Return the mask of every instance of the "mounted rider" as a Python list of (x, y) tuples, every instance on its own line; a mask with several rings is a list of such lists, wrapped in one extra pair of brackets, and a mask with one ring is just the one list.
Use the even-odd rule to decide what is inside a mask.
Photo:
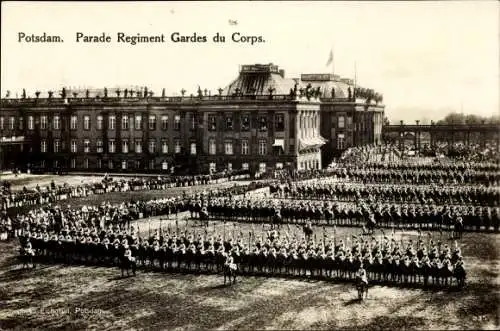
[(131, 262), (135, 262), (135, 257), (132, 256), (132, 252), (131, 251), (130, 246), (126, 245), (125, 248), (124, 254), (124, 258), (128, 259)]
[(363, 266), (363, 264), (360, 264), (360, 266), (356, 274), (356, 278), (362, 282), (363, 283), (367, 285), (368, 285), (368, 282), (367, 273)]
[(231, 253), (225, 253), (225, 261), (224, 265), (230, 269), (236, 271), (237, 269), (237, 267), (235, 263), (234, 264), (234, 259)]
[(29, 238), (28, 238), (24, 248), (24, 253), (29, 256), (34, 256), (35, 254), (33, 247), (32, 249), (32, 244)]

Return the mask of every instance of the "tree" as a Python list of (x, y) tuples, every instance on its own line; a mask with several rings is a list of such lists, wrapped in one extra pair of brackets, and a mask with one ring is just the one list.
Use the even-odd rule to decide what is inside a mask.
[(180, 93), (181, 91), (181, 95), (183, 98), (186, 92), (186, 91), (183, 87), (183, 89), (181, 89)]
[(115, 93), (116, 93), (118, 98), (120, 97), (121, 92), (122, 91), (118, 88)]
[(48, 98), (51, 99), (53, 95), (53, 91), (48, 91)]
[(104, 98), (107, 98), (108, 96), (108, 91), (106, 87), (104, 89)]
[(465, 123), (468, 124), (481, 124), (483, 119), (484, 119), (483, 117), (473, 114), (469, 114), (465, 116)]
[(442, 121), (442, 124), (465, 124), (466, 115), (459, 113), (452, 112), (454, 113), (450, 113), (447, 115), (445, 117)]
[(26, 91), (27, 90), (23, 89), (22, 98), (25, 99), (26, 97)]
[(77, 92), (73, 92), (72, 94), (75, 99), (78, 95), (78, 93)]
[(36, 99), (38, 99), (41, 93), (40, 91), (36, 91), (35, 93)]
[(61, 98), (64, 99), (66, 98), (67, 94), (65, 87), (63, 87), (60, 93)]
[(166, 96), (166, 92), (164, 87), (162, 90), (162, 98), (165, 98)]

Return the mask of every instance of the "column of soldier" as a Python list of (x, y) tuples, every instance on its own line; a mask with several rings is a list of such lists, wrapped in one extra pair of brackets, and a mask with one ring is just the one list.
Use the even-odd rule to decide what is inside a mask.
[[(200, 271), (202, 269), (206, 271), (220, 270), (225, 256), (231, 254), (241, 266), (243, 272), (264, 274), (321, 277), (352, 280), (357, 269), (363, 263), (370, 275), (379, 281), (391, 283), (415, 283), (427, 285), (430, 279), (435, 286), (447, 285), (456, 276), (459, 283), (465, 271), (458, 249), (453, 257), (448, 247), (429, 242), (426, 249), (422, 240), (418, 240), (416, 249), (410, 242), (405, 252), (403, 242), (399, 243), (392, 237), (377, 241), (374, 237), (371, 241), (356, 238), (351, 247), (344, 247), (342, 238), (337, 246), (335, 233), (333, 239), (324, 237), (323, 242), (318, 242), (305, 231), (306, 236), (298, 237), (295, 233), (292, 239), (285, 233), (285, 237), (274, 231), (269, 233), (266, 242), (262, 239), (254, 241), (255, 231), (249, 232), (248, 247), (243, 242), (243, 233), (235, 234), (235, 227), (231, 238), (226, 239), (225, 230), (222, 234), (215, 232), (210, 239), (206, 228), (204, 233), (186, 232), (180, 233), (177, 225), (174, 233), (169, 226), (167, 232), (160, 230), (145, 240), (139, 237), (136, 230), (131, 229), (127, 232), (116, 227), (107, 229), (97, 226), (86, 213), (90, 213), (88, 208), (80, 211), (67, 210), (59, 213), (57, 209), (31, 214), (24, 223), (29, 225), (29, 229), (20, 233), (24, 247), (23, 253), (27, 255), (34, 254), (65, 262), (102, 263), (116, 263), (120, 256), (126, 256), (141, 264), (176, 270)], [(192, 203), (199, 204), (200, 196), (192, 198)]]
[(228, 255), (232, 256), (241, 273), (253, 275), (307, 277), (322, 279), (353, 281), (357, 270), (363, 265), (372, 281), (391, 285), (450, 286), (455, 282), (461, 287), (465, 278), (465, 267), (457, 242), (454, 248), (433, 239), (430, 234), (426, 239), (420, 234), (415, 242), (399, 240), (393, 235), (381, 237), (358, 235), (340, 237), (335, 230), (328, 236), (325, 231), (319, 240), (304, 228), (304, 233), (290, 227), (265, 232), (264, 225), (259, 233), (253, 226), (247, 237), (236, 225), (227, 229), (191, 228), (181, 228), (176, 224), (175, 229), (169, 225), (144, 235), (139, 229), (132, 227), (126, 230), (120, 230), (116, 228), (100, 229), (94, 226), (70, 225), (66, 224), (59, 232), (49, 231), (31, 233), (26, 231), (22, 233), (21, 240), (24, 244), (24, 254), (36, 254), (39, 259), (71, 264), (76, 263), (106, 265), (119, 265), (121, 257), (125, 257), (139, 267), (174, 272), (220, 272)]
[[(56, 204), (36, 205), (34, 209), (23, 214), (22, 213), (12, 216), (13, 212), (8, 212), (5, 209), (0, 211), (0, 240), (5, 240), (9, 238), (14, 237), (21, 232), (26, 231), (32, 231), (34, 226), (38, 231), (42, 231), (51, 225), (51, 231), (58, 232), (62, 229), (63, 225), (72, 220), (76, 217), (85, 226), (103, 227), (112, 226), (117, 229), (129, 226), (132, 220), (154, 216), (169, 215), (186, 211), (190, 208), (191, 202), (196, 197), (200, 198), (204, 196), (211, 198), (217, 196), (231, 196), (243, 194), (250, 189), (250, 186), (239, 186), (235, 185), (224, 189), (214, 189), (201, 192), (194, 196), (188, 196), (184, 191), (183, 195), (171, 198), (155, 199), (147, 201), (139, 200), (114, 205), (104, 202), (100, 205), (93, 206), (89, 204), (78, 209), (74, 208), (61, 208)], [(252, 188), (259, 187), (253, 184)]]
[[(93, 194), (102, 194), (108, 192), (121, 192), (145, 190), (154, 190), (165, 189), (173, 187), (183, 187), (209, 184), (214, 180), (231, 177), (226, 174), (219, 173), (212, 175), (184, 176), (164, 176), (141, 178), (115, 179), (111, 180), (106, 175), (102, 182), (92, 183), (87, 183), (70, 187), (69, 185), (56, 185), (53, 181), (49, 186), (42, 188), (38, 185), (33, 189), (28, 189), (25, 187), (20, 191), (15, 192), (10, 189), (9, 183), (5, 182), (0, 188), (0, 210), (15, 207), (32, 206), (45, 203), (51, 203), (70, 198), (87, 196)], [(238, 175), (237, 172), (231, 175)]]
[(369, 218), (373, 218), (377, 225), (383, 227), (413, 228), (426, 230), (437, 229), (454, 230), (457, 226), (470, 231), (499, 231), (500, 223), (499, 192), (498, 188), (462, 187), (441, 187), (376, 185), (368, 186), (360, 184), (345, 184), (317, 182), (308, 184), (294, 183), (273, 184), (270, 189), (272, 198), (254, 200), (246, 199), (219, 198), (204, 202), (208, 213), (213, 219), (225, 219), (234, 221), (255, 222), (303, 223), (309, 220), (319, 225), (364, 225)]

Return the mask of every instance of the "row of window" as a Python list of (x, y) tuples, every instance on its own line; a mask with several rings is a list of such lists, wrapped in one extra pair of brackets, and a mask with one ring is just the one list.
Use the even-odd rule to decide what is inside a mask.
[[(265, 155), (268, 153), (267, 150), (268, 144), (266, 139), (260, 139), (258, 142), (258, 155)], [(224, 155), (234, 155), (234, 150), (233, 148), (234, 144), (232, 140), (226, 140), (224, 143)], [(246, 155), (250, 154), (249, 141), (245, 139), (241, 140), (241, 155)], [(209, 155), (217, 155), (217, 144), (215, 139), (209, 139)]]
[[(217, 171), (217, 164), (214, 162), (210, 163), (209, 164), (209, 171), (213, 173)], [(265, 173), (267, 168), (266, 163), (262, 162), (263, 163), (259, 163), (259, 172), (264, 173)], [(233, 168), (232, 163), (228, 163), (226, 164), (225, 165), (225, 169), (232, 172)], [(241, 168), (243, 170), (249, 170), (249, 163), (242, 163)], [(283, 163), (276, 163), (276, 169), (283, 169)]]
[[(143, 153), (143, 143), (141, 139), (136, 139), (134, 142), (133, 149), (135, 153)], [(121, 140), (121, 153), (128, 153), (132, 151), (129, 140)], [(116, 153), (116, 141), (113, 139), (108, 139), (108, 153)], [(156, 140), (152, 139), (148, 143), (148, 149), (150, 153), (156, 153), (157, 149), (157, 144)], [(83, 153), (90, 153), (91, 151), (90, 139), (83, 139)], [(169, 154), (169, 146), (167, 140), (161, 140), (161, 152), (165, 154)], [(98, 139), (96, 142), (96, 153), (104, 153), (104, 145), (102, 140)], [(70, 150), (73, 154), (78, 152), (78, 145), (77, 140), (71, 140), (70, 145)], [(55, 153), (61, 152), (61, 140), (55, 139), (53, 143)], [(181, 142), (177, 138), (174, 142), (174, 149), (175, 153), (181, 153)], [(47, 140), (41, 140), (41, 152), (47, 152)], [(194, 155), (196, 154), (196, 144), (191, 142), (190, 149), (190, 153)]]
[[(134, 168), (138, 169), (142, 168), (141, 165), (141, 161), (135, 161), (123, 160), (121, 161), (109, 160), (105, 163), (108, 169), (115, 169), (115, 167), (125, 170), (130, 168)], [(209, 172), (217, 172), (217, 164), (213, 162), (209, 164)], [(160, 165), (161, 170), (169, 170), (169, 165), (167, 161), (163, 161)], [(267, 168), (266, 163), (259, 163), (259, 172), (264, 173)], [(77, 161), (74, 157), (70, 161), (70, 168), (74, 169), (77, 168)], [(150, 170), (156, 169), (156, 164), (155, 160), (150, 160), (148, 166)], [(89, 167), (89, 159), (84, 159), (82, 164), (83, 168), (88, 169)], [(225, 164), (225, 169), (229, 171), (233, 171), (233, 167), (232, 163)], [(96, 165), (99, 169), (103, 168), (103, 160), (98, 159)], [(241, 168), (243, 170), (249, 170), (249, 163), (242, 163)], [(283, 163), (276, 163), (276, 169), (283, 169)], [(54, 163), (54, 167), (59, 167), (59, 161), (55, 159)], [(41, 167), (45, 167), (45, 161), (41, 161)]]
[[(234, 151), (233, 146), (234, 144), (232, 140), (228, 140), (224, 142), (224, 155), (233, 155)], [(267, 140), (261, 139), (258, 143), (258, 155), (267, 155)], [(209, 155), (217, 155), (217, 145), (215, 139), (209, 139)], [(121, 140), (121, 153), (127, 153), (131, 152), (131, 148), (129, 140)], [(249, 140), (241, 140), (241, 155), (249, 155)], [(143, 143), (141, 139), (136, 139), (133, 146), (135, 153), (143, 153)], [(148, 151), (151, 153), (157, 153), (157, 142), (154, 138), (148, 141)], [(59, 139), (55, 139), (53, 143), (53, 152), (57, 153), (61, 152), (63, 142)], [(113, 139), (109, 139), (107, 153), (114, 153), (117, 151), (116, 141)], [(91, 153), (91, 148), (90, 139), (83, 139), (83, 153)], [(169, 154), (169, 146), (167, 140), (161, 140), (161, 153), (165, 154)], [(174, 139), (174, 150), (176, 154), (181, 153), (182, 146), (180, 139)], [(104, 145), (101, 139), (96, 140), (96, 153), (104, 153)], [(71, 153), (78, 153), (78, 144), (77, 140), (71, 140), (70, 145), (70, 149)], [(197, 147), (196, 143), (190, 143), (190, 155), (197, 155)], [(41, 153), (47, 153), (47, 140), (41, 140)]]
[[(121, 130), (127, 130), (133, 128), (137, 130), (143, 130), (143, 119), (142, 115), (136, 115), (135, 117), (131, 116), (121, 116)], [(285, 127), (283, 114), (275, 114), (275, 131), (284, 131)], [(250, 131), (250, 115), (241, 115), (241, 131)], [(217, 131), (217, 119), (216, 115), (209, 115), (208, 120), (208, 127), (209, 131)], [(267, 117), (262, 115), (258, 119), (258, 129), (266, 132), (268, 128)], [(115, 130), (117, 125), (117, 116), (109, 114), (107, 130)], [(61, 119), (59, 115), (52, 116), (52, 130), (61, 130)], [(155, 115), (148, 116), (148, 130), (156, 130), (157, 124), (157, 119)], [(168, 114), (160, 116), (160, 124), (162, 130), (168, 130), (169, 120)], [(229, 131), (233, 130), (233, 115), (226, 115), (225, 120), (225, 130)], [(40, 115), (40, 129), (44, 130), (48, 129), (49, 120), (47, 115)], [(91, 119), (89, 114), (83, 117), (83, 130), (91, 130)], [(77, 130), (78, 126), (78, 117), (74, 115), (70, 117), (70, 130)], [(180, 115), (174, 115), (173, 130), (180, 130), (181, 126), (181, 119)], [(102, 130), (104, 126), (104, 117), (98, 114), (96, 124), (96, 130)], [(14, 130), (16, 126), (16, 120), (14, 116), (10, 116), (8, 122), (8, 126), (10, 130)], [(35, 124), (35, 120), (34, 116), (28, 116), (28, 130), (34, 130)], [(190, 130), (196, 129), (196, 116), (190, 116)], [(23, 117), (18, 117), (18, 128), (23, 131), (24, 128)], [(5, 130), (5, 120), (3, 116), (0, 117), (0, 130)]]
[[(275, 126), (275, 131), (285, 131), (284, 114), (275, 114), (275, 118), (274, 122)], [(240, 123), (241, 131), (249, 131), (251, 127), (250, 114), (242, 114)], [(258, 115), (257, 128), (261, 131), (268, 131), (268, 119), (266, 115)], [(217, 131), (217, 115), (211, 113), (208, 117), (208, 131)], [(223, 129), (227, 131), (232, 131), (234, 128), (234, 119), (232, 115), (225, 115), (224, 125)]]
[[(128, 130), (132, 128), (132, 123), (135, 130), (143, 130), (142, 118), (141, 114), (134, 117), (122, 116), (121, 119), (121, 128), (124, 130)], [(59, 115), (52, 116), (52, 130), (61, 130), (61, 119)], [(113, 115), (108, 116), (108, 125), (107, 129), (112, 130), (116, 130), (117, 118), (114, 114)], [(40, 115), (40, 129), (44, 130), (48, 129), (48, 116), (44, 115)], [(83, 130), (91, 130), (91, 119), (89, 115), (85, 115), (83, 118)], [(70, 116), (70, 130), (77, 130), (78, 126), (78, 119), (76, 115)], [(156, 130), (156, 116), (150, 115), (148, 121), (148, 126), (149, 130)], [(168, 130), (169, 116), (164, 114), (161, 118), (161, 128), (164, 130)], [(104, 126), (104, 117), (98, 114), (96, 124), (96, 130), (102, 130)], [(181, 126), (181, 120), (180, 115), (174, 115), (174, 130), (180, 130)], [(34, 116), (28, 116), (28, 130), (34, 130), (35, 124), (35, 120)], [(15, 116), (10, 116), (8, 126), (10, 130), (14, 130), (16, 126), (15, 123)], [(24, 121), (22, 117), (19, 117), (18, 122), (18, 126), (20, 130), (24, 129)], [(5, 120), (3, 116), (0, 119), (0, 130), (5, 130)], [(191, 116), (191, 129), (195, 128), (196, 119)]]
[[(108, 169), (115, 169), (115, 166), (120, 168), (124, 170), (130, 168), (141, 169), (141, 161), (133, 161), (125, 160), (119, 161), (109, 160), (105, 163)], [(70, 161), (70, 168), (74, 169), (77, 168), (77, 161), (74, 157)], [(167, 161), (163, 161), (161, 164), (161, 170), (169, 170), (169, 165)], [(103, 159), (97, 159), (96, 167), (99, 169), (103, 168)], [(83, 168), (88, 169), (89, 167), (89, 159), (84, 159), (82, 165)], [(154, 160), (149, 160), (149, 169), (155, 169), (156, 164)], [(53, 166), (57, 169), (60, 165), (58, 160), (54, 160)], [(42, 160), (40, 165), (43, 169), (45, 166), (45, 160)]]

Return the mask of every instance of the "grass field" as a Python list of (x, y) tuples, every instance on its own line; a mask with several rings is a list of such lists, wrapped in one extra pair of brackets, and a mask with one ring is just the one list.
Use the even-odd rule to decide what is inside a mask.
[[(362, 302), (356, 300), (357, 293), (352, 285), (323, 281), (257, 277), (240, 277), (236, 285), (224, 287), (222, 275), (194, 275), (139, 271), (135, 277), (120, 278), (118, 268), (80, 266), (42, 265), (33, 270), (22, 270), (17, 260), (17, 246), (15, 241), (0, 242), (0, 329), (26, 330), (30, 329), (113, 330), (145, 329), (178, 330), (235, 329), (345, 329), (396, 330), (419, 329), (500, 329), (500, 255), (498, 250), (499, 234), (466, 233), (460, 242), (468, 274), (467, 286), (462, 291), (450, 290), (428, 290), (378, 286), (371, 286), (368, 299)], [(148, 199), (182, 194), (183, 189), (190, 191), (194, 188), (180, 188), (166, 191), (157, 191), (109, 194), (62, 202), (74, 206), (105, 201), (117, 202), (134, 197)], [(239, 224), (211, 222), (208, 231), (209, 235), (215, 232), (229, 235), (241, 231), (245, 238), (252, 229), (258, 237), (263, 229), (258, 225)], [(144, 235), (159, 227), (175, 229), (175, 220), (154, 219), (136, 221)], [(205, 232), (203, 228), (193, 227), (193, 221), (185, 222), (185, 213), (179, 216), (179, 231)], [(359, 228), (337, 227), (336, 237), (344, 239), (360, 232)], [(417, 232), (396, 232), (395, 239), (417, 240)], [(314, 230), (321, 239), (324, 230), (318, 228)], [(300, 232), (293, 226), (289, 230), (290, 234)], [(333, 228), (326, 228), (327, 234), (332, 237)], [(445, 233), (441, 240), (450, 244)], [(434, 240), (438, 240), (440, 234), (432, 233)], [(207, 188), (197, 186), (196, 190)]]
[(104, 175), (98, 176), (66, 176), (45, 174), (41, 175), (25, 174), (18, 174), (17, 176), (13, 174), (0, 174), (0, 181), (6, 181), (10, 182), (12, 186), (11, 189), (15, 191), (22, 190), (24, 186), (28, 189), (34, 189), (38, 185), (41, 187), (45, 187), (49, 186), (53, 180), (56, 185), (62, 185), (66, 183), (71, 186), (75, 186), (84, 183), (90, 183), (99, 182), (103, 179)]
[[(218, 189), (222, 189), (235, 186), (247, 185), (251, 182), (245, 181), (232, 181), (217, 184), (193, 186), (189, 187), (179, 187), (169, 188), (165, 190), (155, 190), (123, 192), (112, 192), (104, 194), (92, 195), (85, 197), (75, 198), (59, 201), (52, 204), (67, 207), (77, 208), (85, 205), (98, 205), (104, 202), (114, 204), (126, 201), (149, 200), (168, 197), (181, 197), (185, 191), (188, 196), (195, 193)], [(13, 215), (20, 213), (24, 213), (36, 207), (29, 206), (9, 208), (9, 213)]]

